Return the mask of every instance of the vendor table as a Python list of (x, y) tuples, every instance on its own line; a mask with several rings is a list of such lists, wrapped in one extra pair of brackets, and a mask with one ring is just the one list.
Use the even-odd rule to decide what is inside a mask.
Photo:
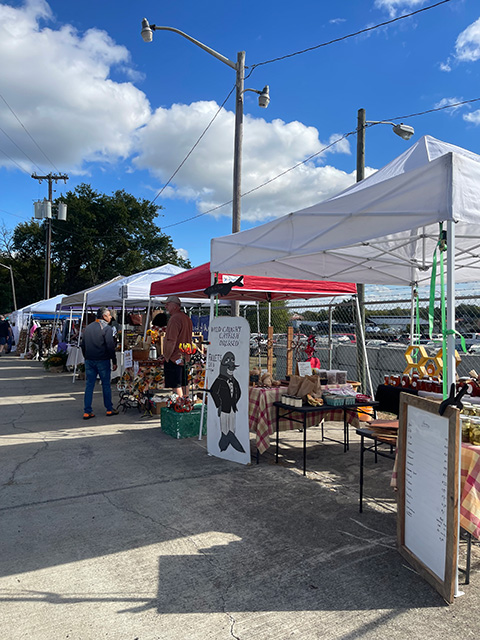
[(393, 413), (398, 416), (399, 412), (400, 393), (404, 392), (414, 395), (418, 395), (418, 391), (415, 389), (407, 387), (387, 385), (382, 384), (377, 387), (375, 395), (375, 400), (379, 403), (378, 410)]
[[(278, 464), (278, 456), (280, 423), (282, 419), (288, 418), (291, 422), (302, 425), (303, 429), (303, 474), (306, 475), (306, 435), (307, 427), (322, 422), (322, 440), (329, 440), (343, 444), (345, 453), (349, 448), (349, 432), (348, 428), (349, 424), (359, 429), (359, 411), (366, 407), (376, 407), (377, 403), (372, 401), (368, 402), (356, 403), (352, 405), (344, 405), (340, 407), (334, 407), (327, 405), (323, 405), (319, 407), (306, 406), (295, 408), (277, 401), (273, 403), (276, 409), (276, 461)], [(330, 421), (343, 421), (344, 427), (344, 437), (342, 442), (334, 439), (325, 437), (323, 424), (325, 420)]]

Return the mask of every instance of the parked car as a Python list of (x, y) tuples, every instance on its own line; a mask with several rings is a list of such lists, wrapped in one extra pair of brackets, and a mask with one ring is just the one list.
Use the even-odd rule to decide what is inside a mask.
[(373, 347), (371, 346), (375, 347), (388, 346), (389, 344), (387, 341), (379, 339), (372, 339), (366, 341), (366, 346)]

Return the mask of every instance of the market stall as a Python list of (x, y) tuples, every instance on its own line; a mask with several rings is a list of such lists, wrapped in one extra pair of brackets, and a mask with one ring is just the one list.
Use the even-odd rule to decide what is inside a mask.
[[(319, 278), (351, 281), (355, 283), (416, 286), (430, 282), (433, 302), (438, 268), (440, 277), (442, 308), (442, 350), (436, 357), (442, 361), (441, 371), (443, 376), (442, 397), (455, 382), (456, 365), (455, 336), (455, 280), (466, 282), (480, 280), (478, 249), (480, 233), (480, 156), (453, 145), (425, 136), (409, 149), (382, 169), (334, 197), (252, 229), (212, 240), (211, 263), (213, 269), (262, 276), (301, 277), (314, 280)], [(415, 360), (410, 352), (411, 361), (406, 361), (406, 374), (416, 369), (420, 379), (423, 373), (417, 367), (428, 366), (421, 353)]]

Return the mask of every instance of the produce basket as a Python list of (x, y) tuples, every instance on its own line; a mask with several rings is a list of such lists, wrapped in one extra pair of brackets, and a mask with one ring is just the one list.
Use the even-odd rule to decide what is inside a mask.
[(137, 361), (148, 360), (150, 350), (141, 350), (133, 349), (132, 352), (132, 357), (134, 361)]
[(356, 401), (356, 397), (354, 396), (345, 396), (343, 397), (344, 401), (344, 404), (347, 405), (354, 405)]
[(328, 394), (324, 393), (322, 396), (325, 403), (326, 404), (330, 406), (339, 407), (344, 406), (346, 397), (332, 394)]

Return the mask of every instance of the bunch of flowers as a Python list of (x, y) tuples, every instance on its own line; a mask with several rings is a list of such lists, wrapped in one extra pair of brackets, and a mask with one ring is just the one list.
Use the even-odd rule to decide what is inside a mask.
[(44, 360), (43, 364), (45, 369), (50, 369), (50, 367), (65, 366), (67, 361), (68, 355), (67, 351), (60, 351), (50, 355)]

